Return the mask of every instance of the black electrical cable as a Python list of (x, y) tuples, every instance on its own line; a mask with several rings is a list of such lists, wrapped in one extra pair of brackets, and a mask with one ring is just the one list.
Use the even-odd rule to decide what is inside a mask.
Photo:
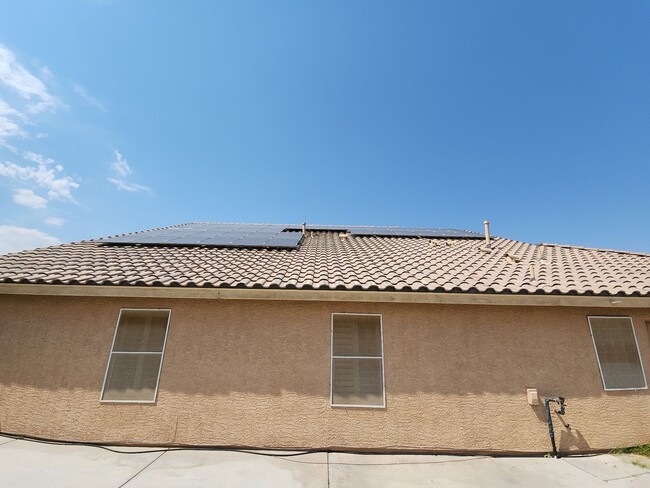
[[(191, 450), (198, 451), (220, 451), (244, 453), (272, 457), (291, 457), (300, 456), (313, 453), (324, 452), (321, 450), (303, 450), (296, 452), (280, 454), (282, 453), (265, 452), (225, 446), (190, 446), (148, 449), (133, 451), (124, 451), (100, 444), (77, 441), (69, 441), (48, 439), (39, 437), (19, 435), (0, 432), (0, 435), (6, 437), (18, 440), (54, 445), (63, 445), (93, 447), (119, 454), (144, 454), (183, 451)], [(277, 449), (269, 449), (265, 451), (273, 451)]]
[[(118, 454), (145, 454), (184, 451), (213, 451), (232, 452), (279, 458), (288, 458), (317, 453), (336, 453), (366, 455), (434, 455), (474, 456), (491, 457), (535, 457), (544, 456), (544, 453), (524, 452), (500, 450), (491, 450), (487, 452), (458, 451), (441, 448), (435, 448), (425, 451), (414, 451), (408, 448), (391, 446), (379, 451), (366, 451), (324, 448), (296, 450), (287, 449), (295, 452), (285, 453), (285, 449), (271, 448), (260, 450), (252, 448), (248, 448), (225, 446), (178, 446), (166, 448), (158, 448), (124, 451), (98, 443), (62, 440), (0, 432), (0, 436), (18, 440), (54, 445), (92, 447)], [(607, 450), (594, 450), (589, 452), (570, 453), (571, 457), (586, 456), (592, 456), (608, 452)]]

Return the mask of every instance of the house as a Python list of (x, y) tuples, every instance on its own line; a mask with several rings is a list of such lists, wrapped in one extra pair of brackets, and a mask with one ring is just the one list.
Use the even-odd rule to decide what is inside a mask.
[(650, 442), (650, 399), (646, 377), (650, 356), (650, 254), (546, 244), (532, 244), (470, 231), (381, 227), (194, 223), (0, 256), (0, 428), (2, 432), (65, 440), (144, 445), (205, 445), (289, 448), (542, 453), (550, 450), (545, 398), (566, 397), (565, 415), (549, 410), (558, 448), (564, 451), (589, 451)]

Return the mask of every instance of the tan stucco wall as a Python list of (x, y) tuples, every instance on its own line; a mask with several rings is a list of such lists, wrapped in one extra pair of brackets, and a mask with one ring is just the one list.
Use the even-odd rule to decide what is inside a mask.
[[(650, 367), (649, 310), (407, 304), (290, 302), (268, 301), (0, 296), (0, 431), (61, 439), (138, 444), (196, 444), (307, 448), (361, 448), (544, 451), (550, 450), (543, 408), (527, 405), (525, 388), (538, 388), (541, 395), (565, 395), (568, 403), (565, 419), (573, 430), (567, 430), (555, 417), (556, 435), (561, 449), (591, 450), (650, 442), (650, 391), (604, 392), (585, 316), (594, 314), (632, 316), (647, 375)], [(172, 308), (172, 316), (156, 405), (101, 404), (99, 397), (117, 318), (121, 307)], [(383, 314), (387, 409), (330, 408), (329, 403), (330, 361), (330, 314), (334, 312), (366, 312)]]

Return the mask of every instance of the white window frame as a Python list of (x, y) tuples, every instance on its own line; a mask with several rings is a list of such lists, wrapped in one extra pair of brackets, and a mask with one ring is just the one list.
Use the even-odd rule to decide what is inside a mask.
[[(602, 384), (605, 391), (635, 391), (648, 389), (647, 379), (645, 373), (643, 362), (633, 321), (630, 316), (604, 316), (600, 315), (598, 316), (587, 316), (588, 320), (591, 338), (592, 338), (592, 342), (596, 356)], [(628, 319), (632, 328), (633, 335), (635, 343), (645, 386), (634, 388), (607, 388), (604, 377), (600, 360), (593, 333), (591, 318), (603, 318), (624, 319)]]
[[(357, 313), (335, 312), (331, 314), (330, 341), (330, 407), (335, 408), (361, 408), (384, 409), (386, 408), (385, 369), (383, 331), (383, 319), (382, 314), (372, 313)], [(381, 359), (382, 389), (382, 399), (383, 403), (379, 405), (347, 404), (338, 404), (333, 402), (333, 381), (334, 359)], [(380, 325), (381, 356), (334, 356), (334, 317), (338, 315), (367, 316), (379, 317)]]
[[(100, 395), (100, 403), (120, 403), (143, 404), (155, 404), (157, 400), (157, 396), (166, 345), (172, 313), (171, 309), (163, 308), (121, 308), (119, 312), (109, 356), (105, 372), (104, 380)], [(160, 354), (161, 358), (153, 398), (152, 400), (103, 400), (104, 396), (108, 373), (113, 355), (115, 342), (122, 314), (125, 311), (148, 312), (159, 312), (164, 311), (168, 312), (168, 318), (166, 326), (164, 339), (161, 353), (155, 352), (119, 352), (119, 354)]]

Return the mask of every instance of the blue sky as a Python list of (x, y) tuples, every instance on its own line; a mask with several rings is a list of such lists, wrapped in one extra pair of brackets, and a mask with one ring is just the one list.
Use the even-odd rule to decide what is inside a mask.
[(481, 229), (484, 218), (492, 222), (493, 234), (532, 242), (553, 242), (650, 252), (650, 3), (646, 1), (526, 2), (519, 1), (299, 2), (22, 1), (3, 5), (0, 30), (0, 251), (109, 235), (193, 221), (358, 224)]

